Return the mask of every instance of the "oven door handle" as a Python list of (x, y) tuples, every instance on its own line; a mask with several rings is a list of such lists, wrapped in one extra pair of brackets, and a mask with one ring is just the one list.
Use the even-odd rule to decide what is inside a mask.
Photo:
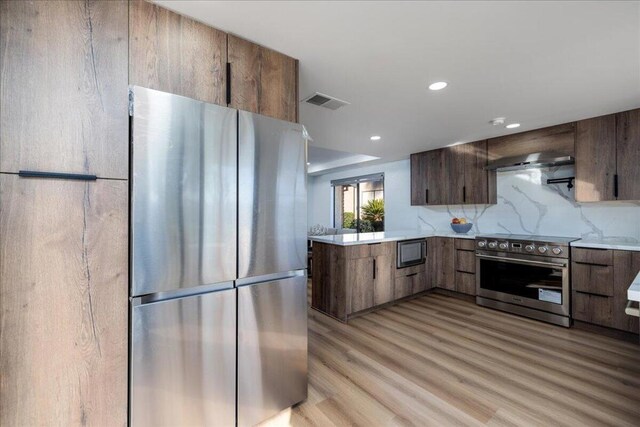
[(520, 259), (522, 258), (507, 258), (495, 256), (483, 255), (476, 254), (476, 258), (482, 259), (505, 262), (510, 263), (525, 264), (537, 266), (542, 266), (558, 268), (567, 268), (567, 263), (556, 263), (539, 261)]

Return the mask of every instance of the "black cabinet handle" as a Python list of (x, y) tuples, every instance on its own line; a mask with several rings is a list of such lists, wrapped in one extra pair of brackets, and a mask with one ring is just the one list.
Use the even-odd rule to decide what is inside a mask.
[(413, 273), (406, 276), (407, 277), (412, 277), (417, 275), (419, 273)]
[(618, 198), (618, 176), (616, 173), (614, 176), (614, 197), (617, 198)]
[(373, 278), (375, 281), (376, 277), (376, 261), (374, 257), (373, 262)]
[(429, 191), (427, 188), (425, 191), (425, 199), (427, 205), (429, 201)]
[(577, 290), (574, 291), (578, 294), (588, 295), (603, 298), (612, 298), (611, 296), (607, 295), (590, 292), (589, 292)]
[(466, 186), (463, 186), (463, 202), (466, 202)]
[(226, 64), (226, 101), (227, 105), (231, 105), (231, 65), (228, 61)]
[(29, 178), (38, 178), (61, 179), (74, 180), (93, 181), (97, 180), (97, 175), (63, 173), (51, 172), (32, 171), (20, 170), (18, 174), (20, 177)]

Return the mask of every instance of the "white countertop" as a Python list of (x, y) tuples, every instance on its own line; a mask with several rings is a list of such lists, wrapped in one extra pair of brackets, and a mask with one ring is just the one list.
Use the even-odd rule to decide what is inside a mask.
[(640, 271), (637, 276), (635, 278), (630, 287), (628, 288), (627, 297), (628, 300), (633, 301), (640, 302)]
[(640, 251), (640, 242), (634, 242), (630, 239), (616, 238), (606, 238), (601, 240), (595, 239), (584, 239), (572, 242), (570, 245), (573, 247), (607, 249), (619, 250)]
[(446, 237), (470, 239), (475, 239), (476, 233), (471, 232), (464, 234), (459, 234), (452, 231), (449, 232), (445, 231), (437, 232), (439, 231), (421, 231), (409, 230), (407, 231), (375, 232), (376, 233), (359, 233), (317, 236), (308, 236), (308, 240), (319, 242), (344, 246), (393, 241), (409, 240), (430, 237)]

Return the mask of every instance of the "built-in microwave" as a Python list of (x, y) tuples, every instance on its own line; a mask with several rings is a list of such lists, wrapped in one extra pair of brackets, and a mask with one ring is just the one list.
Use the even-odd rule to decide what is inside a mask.
[(402, 268), (421, 264), (425, 263), (427, 254), (426, 239), (415, 239), (413, 240), (398, 241), (397, 246), (397, 268)]

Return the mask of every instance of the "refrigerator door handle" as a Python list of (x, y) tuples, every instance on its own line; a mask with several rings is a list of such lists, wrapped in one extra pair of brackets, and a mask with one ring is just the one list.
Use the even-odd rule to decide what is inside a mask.
[(217, 291), (225, 290), (233, 288), (233, 281), (228, 281), (219, 283), (199, 286), (188, 288), (183, 288), (171, 291), (160, 292), (139, 296), (131, 298), (132, 307), (163, 301), (200, 295)]
[(239, 287), (251, 285), (259, 283), (268, 282), (290, 278), (299, 276), (303, 276), (306, 274), (304, 268), (299, 270), (292, 270), (290, 271), (271, 274), (258, 276), (243, 278), (236, 280), (236, 286)]

